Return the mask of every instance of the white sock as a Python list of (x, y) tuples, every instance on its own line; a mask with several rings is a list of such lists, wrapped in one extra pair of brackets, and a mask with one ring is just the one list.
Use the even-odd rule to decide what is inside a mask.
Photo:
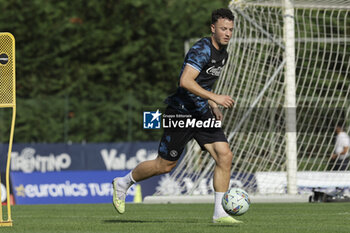
[(132, 170), (131, 172), (124, 176), (125, 177), (118, 178), (118, 187), (119, 187), (125, 190), (125, 192), (134, 184), (137, 182), (133, 179), (132, 174)]
[(222, 203), (222, 199), (224, 194), (224, 192), (215, 192), (215, 201), (214, 212), (213, 219), (215, 219), (223, 217), (229, 216), (224, 210), (221, 203)]

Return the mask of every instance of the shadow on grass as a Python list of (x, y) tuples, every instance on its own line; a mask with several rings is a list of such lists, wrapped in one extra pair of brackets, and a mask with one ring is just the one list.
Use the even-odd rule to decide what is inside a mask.
[(103, 222), (108, 224), (125, 223), (166, 223), (164, 222), (171, 223), (198, 223), (209, 226), (210, 227), (217, 227), (222, 228), (237, 227), (241, 224), (220, 224), (210, 223), (208, 222), (204, 223), (200, 221), (196, 220), (168, 220), (170, 219), (164, 220), (145, 220), (127, 219), (106, 219), (108, 220), (103, 220)]
[(165, 221), (161, 221), (147, 220), (139, 220), (123, 219), (112, 219), (108, 220), (105, 220), (102, 222), (107, 223), (162, 223)]
[(214, 223), (207, 225), (210, 227), (214, 227), (217, 228), (215, 227), (229, 228), (233, 228), (233, 227), (235, 228), (240, 226), (243, 224), (221, 224)]

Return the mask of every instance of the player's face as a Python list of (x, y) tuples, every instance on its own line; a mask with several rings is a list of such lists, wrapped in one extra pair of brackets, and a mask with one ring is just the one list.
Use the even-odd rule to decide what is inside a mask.
[(211, 29), (213, 37), (215, 41), (218, 45), (220, 47), (224, 46), (228, 44), (232, 36), (233, 28), (233, 21), (223, 18), (219, 18), (217, 22), (216, 23), (211, 25)]

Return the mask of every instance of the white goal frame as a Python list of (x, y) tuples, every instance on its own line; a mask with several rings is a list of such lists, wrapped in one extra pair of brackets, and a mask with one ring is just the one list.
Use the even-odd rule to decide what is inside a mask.
[[(305, 146), (299, 147), (298, 142), (302, 136), (308, 147), (311, 142), (303, 134), (298, 135), (297, 126), (298, 117), (296, 111), (299, 103), (311, 103), (315, 105), (329, 101), (328, 97), (311, 95), (301, 96), (296, 96), (297, 91), (296, 68), (296, 53), (300, 52), (295, 45), (310, 43), (314, 45), (318, 43), (329, 44), (330, 50), (334, 47), (333, 44), (339, 43), (345, 46), (349, 50), (350, 37), (346, 35), (330, 35), (323, 38), (313, 37), (295, 37), (296, 31), (295, 13), (296, 9), (317, 9), (321, 12), (325, 10), (344, 11), (349, 22), (350, 0), (315, 0), (311, 1), (293, 0), (232, 0), (230, 8), (238, 18), (243, 18), (265, 36), (258, 38), (253, 36), (235, 37), (230, 41), (231, 47), (240, 46), (250, 46), (256, 44), (275, 44), (283, 53), (283, 60), (276, 62), (275, 69), (267, 71), (270, 75), (266, 77), (264, 84), (249, 102), (243, 98), (238, 100), (242, 102), (247, 101), (247, 110), (241, 114), (239, 119), (233, 119), (232, 114), (224, 109), (224, 125), (230, 123), (235, 120), (235, 124), (225, 128), (231, 148), (238, 146), (232, 142), (240, 131), (245, 130), (245, 125), (254, 110), (266, 96), (266, 91), (276, 86), (276, 80), (283, 80), (283, 108), (287, 109), (281, 117), (285, 117), (285, 132), (283, 142), (285, 146), (277, 150), (284, 150), (284, 162), (279, 158), (269, 158), (278, 163), (282, 163), (277, 170), (278, 174), (285, 173), (287, 181), (286, 192), (287, 200), (306, 200), (304, 195), (291, 199), (291, 196), (295, 196), (298, 192), (298, 178), (302, 172), (309, 172), (306, 168), (300, 169), (300, 161), (298, 164), (298, 154)], [(187, 200), (192, 197), (203, 201), (208, 193), (211, 199), (211, 193), (200, 192), (204, 180), (209, 178), (215, 163), (206, 152), (201, 152), (196, 142), (191, 142), (187, 148), (186, 159), (182, 160), (174, 172), (168, 178), (178, 183), (180, 190), (187, 190), (178, 197), (169, 196), (158, 191), (155, 196), (146, 198), (147, 202), (153, 202), (158, 199), (162, 202), (177, 200)], [(283, 38), (276, 37), (251, 18), (244, 11), (250, 7), (262, 7), (281, 8), (283, 13)], [(226, 67), (223, 71), (215, 89), (215, 93), (232, 94), (230, 79), (232, 75), (232, 68)], [(334, 97), (333, 103), (344, 108), (347, 121), (344, 125), (350, 127), (350, 90), (347, 90), (346, 95)], [(315, 163), (310, 171), (327, 173), (330, 177), (335, 174), (331, 172), (325, 172), (320, 165)], [(342, 66), (347, 75), (350, 75), (350, 65), (344, 60)], [(248, 160), (244, 163), (256, 163), (256, 161), (250, 160), (238, 155), (237, 160)], [(322, 155), (318, 160), (329, 165), (329, 159)], [(332, 144), (328, 141), (325, 146), (327, 151), (331, 151)], [(236, 65), (235, 60), (231, 57), (227, 63)], [(242, 171), (234, 164), (232, 171)], [(302, 158), (308, 162), (314, 158), (306, 158), (303, 153)], [(193, 171), (196, 166), (200, 167), (200, 172)], [(191, 185), (183, 181), (193, 179)], [(195, 160), (187, 157), (196, 157), (201, 159)], [(277, 172), (269, 168), (266, 172)], [(243, 69), (238, 72), (249, 72)], [(281, 200), (274, 196), (273, 200)], [(186, 45), (185, 52), (190, 47)], [(311, 65), (307, 65), (311, 71)], [(189, 172), (195, 173), (189, 176)], [(321, 90), (327, 92), (332, 90)], [(320, 17), (325, 16), (320, 13)], [(324, 138), (322, 143), (326, 143)], [(336, 51), (340, 53), (344, 51)], [(307, 173), (301, 175), (309, 175)]]

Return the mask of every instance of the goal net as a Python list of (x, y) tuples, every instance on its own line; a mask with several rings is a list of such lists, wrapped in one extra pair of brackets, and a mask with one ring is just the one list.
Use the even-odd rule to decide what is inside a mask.
[[(285, 1), (269, 1), (237, 0), (231, 2), (230, 7), (235, 16), (233, 37), (228, 47), (229, 59), (216, 85), (215, 93), (231, 95), (235, 101), (235, 107), (231, 109), (223, 109), (224, 116), (223, 127), (234, 155), (231, 174), (231, 187), (240, 187), (251, 193), (260, 194), (293, 193), (308, 193), (314, 188), (328, 189), (338, 187), (348, 189), (350, 185), (350, 165), (340, 171), (336, 165), (338, 161), (331, 159), (335, 144), (335, 127), (340, 124), (349, 133), (350, 125), (350, 0), (333, 0), (293, 1), (292, 11), (288, 11)], [(207, 195), (213, 193), (212, 179), (215, 162), (207, 152), (202, 152), (196, 142), (192, 141), (188, 146), (186, 154), (182, 159), (173, 173), (162, 178), (175, 186), (169, 193), (164, 189), (159, 190), (155, 195)], [(289, 182), (295, 185), (293, 192), (288, 189)], [(288, 20), (292, 20), (292, 25), (287, 26)]]

